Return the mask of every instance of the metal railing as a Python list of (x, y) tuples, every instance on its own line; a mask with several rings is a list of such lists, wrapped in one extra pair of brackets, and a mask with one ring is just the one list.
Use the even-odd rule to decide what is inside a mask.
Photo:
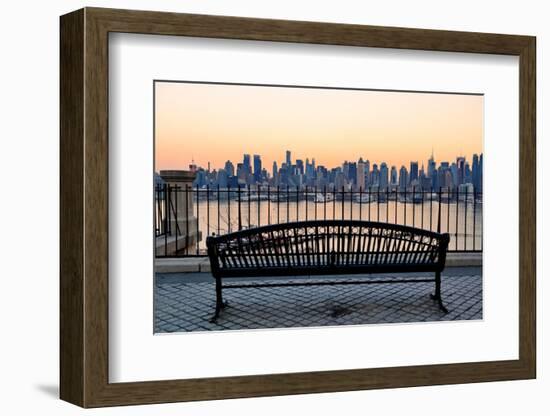
[(352, 219), (387, 222), (450, 233), (449, 252), (481, 252), (483, 240), (482, 225), (482, 192), (444, 187), (436, 191), (416, 189), (400, 190), (394, 189), (349, 191), (344, 189), (334, 190), (311, 188), (306, 190), (287, 187), (224, 188), (214, 187), (181, 187), (164, 184), (155, 186), (155, 217), (156, 257), (185, 257), (206, 255), (206, 236), (214, 234), (218, 235), (247, 228), (284, 222), (323, 219)]

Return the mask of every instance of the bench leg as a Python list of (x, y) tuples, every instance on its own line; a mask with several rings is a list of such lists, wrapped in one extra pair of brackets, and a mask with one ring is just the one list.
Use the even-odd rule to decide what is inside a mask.
[(211, 323), (216, 323), (217, 319), (219, 316), (221, 311), (227, 304), (228, 303), (223, 301), (222, 290), (222, 285), (221, 278), (216, 278), (216, 303), (215, 314), (210, 320)]
[(445, 314), (449, 313), (447, 309), (443, 304), (441, 296), (441, 274), (440, 272), (436, 272), (435, 283), (435, 292), (434, 294), (430, 294), (431, 299), (439, 301), (438, 302), (439, 307)]

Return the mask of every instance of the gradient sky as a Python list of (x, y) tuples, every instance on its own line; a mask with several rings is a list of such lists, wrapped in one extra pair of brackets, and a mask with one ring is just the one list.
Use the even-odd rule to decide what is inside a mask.
[(361, 157), (373, 163), (385, 162), (398, 168), (402, 165), (409, 166), (411, 159), (425, 164), (433, 149), (436, 162), (455, 160), (456, 156), (465, 155), (470, 162), (472, 153), (482, 153), (483, 121), (483, 96), (472, 95), (340, 90), (233, 85), (197, 84), (168, 82), (155, 82), (155, 169), (187, 169), (193, 158), (197, 165), (207, 168), (210, 161), (212, 169), (223, 167), (228, 158), (235, 164), (242, 161), (244, 153), (262, 155), (262, 166), (270, 172), (274, 159), (280, 168), (286, 150), (291, 150), (293, 163), (296, 159), (316, 158), (316, 164), (331, 168), (341, 165), (345, 160), (356, 161)]

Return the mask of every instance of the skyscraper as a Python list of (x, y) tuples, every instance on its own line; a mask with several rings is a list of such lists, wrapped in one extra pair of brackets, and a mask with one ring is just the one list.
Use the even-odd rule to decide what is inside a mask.
[(480, 187), (479, 178), (479, 156), (475, 153), (472, 158), (472, 180), (474, 187), (474, 191), (478, 191)]
[(433, 178), (436, 173), (436, 164), (432, 151), (432, 154), (429, 160), (428, 161), (428, 170), (427, 175), (428, 177), (433, 179)]
[(450, 170), (453, 184), (451, 185), (457, 188), (460, 183), (460, 176), (457, 163), (453, 162), (451, 165)]
[(418, 181), (419, 175), (418, 166), (418, 162), (416, 161), (412, 161), (410, 162), (409, 183), (410, 183), (416, 180), (417, 181)]
[(370, 184), (375, 186), (379, 185), (379, 174), (378, 165), (375, 163), (372, 168)]
[(298, 172), (300, 175), (304, 175), (304, 165), (303, 160), (299, 159), (296, 159), (296, 168)]
[(465, 157), (461, 156), (457, 157), (456, 161), (457, 169), (456, 186), (460, 185), (460, 184), (464, 183), (465, 177), (466, 172), (465, 169), (466, 162)]
[(286, 164), (288, 169), (290, 169), (291, 165), (292, 165), (291, 160), (291, 151), (287, 150), (286, 153)]
[(347, 180), (345, 181), (349, 180), (349, 165), (348, 161), (345, 161), (342, 166), (342, 170), (344, 175), (344, 178)]
[(217, 184), (218, 184), (220, 188), (227, 188), (228, 184), (228, 174), (226, 169), (220, 169), (217, 176)]
[(478, 176), (479, 174), (479, 191), (482, 192), (483, 188), (483, 154), (480, 154), (479, 159), (478, 172), (479, 170)]
[(357, 188), (361, 190), (365, 190), (365, 164), (362, 158), (360, 158), (357, 164)]
[(260, 155), (255, 155), (253, 156), (254, 164), (254, 178), (256, 182), (260, 182), (261, 180), (261, 176), (262, 166), (261, 159)]
[(228, 176), (230, 177), (235, 175), (235, 171), (233, 163), (229, 160), (228, 159), (225, 163), (225, 167), (224, 168)]
[(248, 154), (244, 154), (243, 157), (243, 169), (246, 176), (250, 175), (252, 172), (250, 159), (250, 155)]
[(398, 184), (398, 174), (397, 170), (395, 166), (391, 166), (390, 175), (390, 185), (395, 186)]
[(349, 163), (349, 167), (348, 176), (349, 182), (355, 185), (357, 182), (357, 165), (355, 162), (351, 162)]
[(247, 174), (243, 163), (239, 163), (237, 164), (236, 175), (241, 183), (246, 181)]
[(400, 190), (404, 190), (406, 189), (409, 182), (408, 174), (407, 170), (405, 166), (402, 166), (399, 171), (399, 186)]
[(389, 175), (387, 164), (383, 161), (380, 166), (379, 183), (380, 190), (381, 189), (386, 189), (388, 186), (388, 173)]

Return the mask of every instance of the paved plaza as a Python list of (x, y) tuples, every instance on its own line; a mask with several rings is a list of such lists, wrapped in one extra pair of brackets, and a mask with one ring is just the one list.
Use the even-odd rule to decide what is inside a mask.
[[(395, 323), (482, 319), (482, 267), (447, 267), (442, 276), (442, 296), (449, 313), (445, 315), (428, 295), (433, 292), (434, 283), (399, 283), (340, 285), (224, 289), (224, 298), (228, 303), (215, 324), (208, 322), (214, 313), (215, 301), (214, 279), (210, 273), (157, 273), (155, 279), (155, 333), (272, 328), (307, 327), (385, 323)], [(225, 279), (224, 283), (252, 284), (257, 281), (275, 283), (286, 281), (303, 281), (304, 277), (274, 278), (256, 279)], [(309, 277), (308, 281), (324, 281), (328, 280), (365, 281), (357, 276)], [(380, 275), (379, 278), (432, 278), (433, 274)]]

